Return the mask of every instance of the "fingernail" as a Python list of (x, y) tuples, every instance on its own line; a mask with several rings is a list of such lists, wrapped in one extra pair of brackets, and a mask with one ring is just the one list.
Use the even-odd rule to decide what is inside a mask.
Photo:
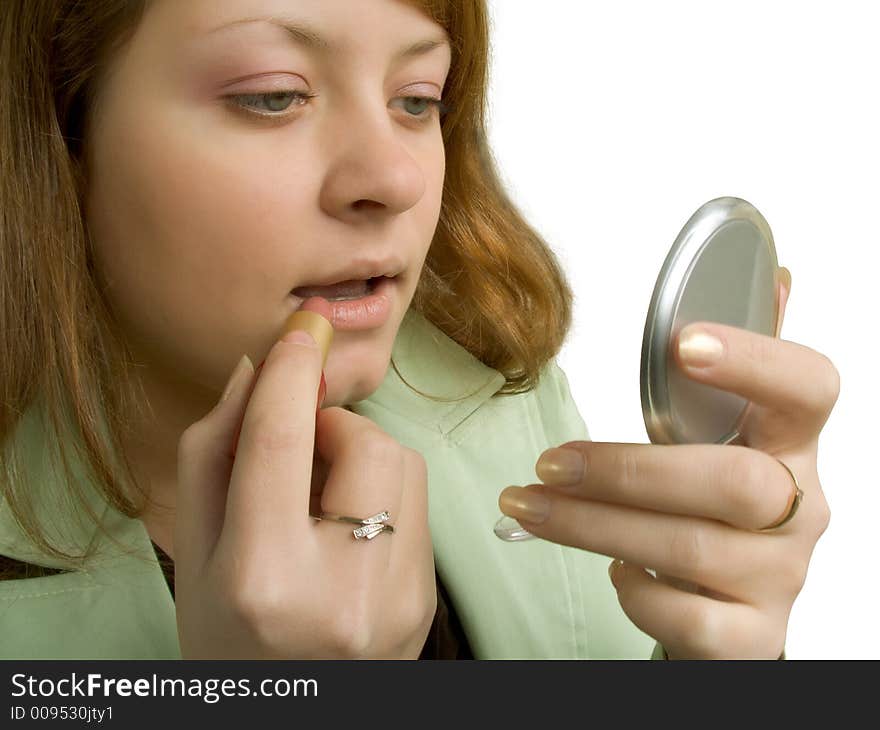
[(318, 404), (317, 408), (319, 409), (323, 406), (324, 400), (326, 396), (326, 383), (324, 374), (322, 371), (318, 394)]
[(493, 529), (496, 536), (503, 541), (514, 542), (535, 539), (535, 536), (530, 533), (524, 528), (513, 518), (503, 515), (496, 523)]
[(609, 574), (611, 581), (615, 588), (618, 588), (619, 576), (619, 571), (622, 566), (622, 562), (618, 559), (614, 559), (609, 565)]
[(240, 360), (233, 371), (223, 392), (220, 402), (225, 402), (241, 383), (246, 381), (246, 376), (253, 370), (253, 366), (246, 353)]
[(783, 285), (790, 294), (791, 288), (791, 272), (785, 267), (780, 267), (780, 278), (782, 281)]
[(542, 453), (535, 467), (538, 478), (546, 484), (557, 485), (569, 485), (579, 483), (583, 479), (585, 467), (584, 458), (581, 452), (574, 449), (558, 447), (549, 449)]
[(550, 508), (550, 501), (545, 496), (532, 492), (520, 487), (512, 486), (506, 488), (499, 497), (499, 506), (502, 512), (513, 518), (535, 523), (541, 523), (549, 516)]
[(309, 332), (299, 329), (289, 331), (282, 336), (281, 340), (285, 342), (312, 345), (316, 345), (317, 343), (314, 337)]
[(679, 356), (684, 364), (699, 367), (713, 364), (719, 360), (723, 354), (724, 350), (723, 344), (719, 339), (700, 329), (690, 329), (686, 327), (681, 332), (679, 338)]

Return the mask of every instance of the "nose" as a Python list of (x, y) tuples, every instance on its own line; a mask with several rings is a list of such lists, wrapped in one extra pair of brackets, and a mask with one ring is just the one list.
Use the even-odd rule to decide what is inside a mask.
[(356, 105), (345, 105), (344, 118), (328, 126), (326, 142), (330, 161), (320, 197), (320, 204), (326, 212), (338, 218), (354, 220), (366, 214), (392, 216), (397, 215), (415, 206), (425, 193), (427, 180), (422, 166), (430, 162), (427, 158), (417, 159), (412, 151), (425, 148), (425, 141), (416, 141), (415, 135), (424, 135), (428, 133), (406, 128), (391, 109), (378, 104), (363, 101)]

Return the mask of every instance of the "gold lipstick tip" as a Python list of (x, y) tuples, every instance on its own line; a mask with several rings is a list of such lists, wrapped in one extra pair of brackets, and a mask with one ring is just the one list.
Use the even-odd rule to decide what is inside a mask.
[(299, 310), (289, 316), (285, 324), (281, 337), (291, 331), (299, 329), (309, 332), (321, 348), (322, 356), (322, 369), (324, 368), (333, 337), (334, 331), (331, 323), (321, 315), (311, 311)]

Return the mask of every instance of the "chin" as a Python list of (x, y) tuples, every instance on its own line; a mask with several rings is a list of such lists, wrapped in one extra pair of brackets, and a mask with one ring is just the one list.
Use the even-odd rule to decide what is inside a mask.
[(355, 373), (340, 374), (343, 383), (336, 382), (343, 387), (335, 388), (331, 382), (332, 373), (328, 372), (326, 375), (328, 386), (325, 404), (340, 405), (354, 403), (368, 398), (380, 387), (390, 366), (390, 356), (384, 362), (372, 367), (365, 367), (363, 363), (354, 378)]
[(364, 337), (354, 342), (334, 339), (325, 368), (327, 391), (324, 402), (324, 407), (346, 405), (367, 399), (381, 386), (391, 366), (390, 361), (393, 347), (394, 337), (383, 333), (382, 338)]

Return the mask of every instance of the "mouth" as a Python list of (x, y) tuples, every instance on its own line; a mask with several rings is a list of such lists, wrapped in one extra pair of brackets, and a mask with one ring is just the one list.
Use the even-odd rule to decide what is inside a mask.
[(329, 306), (329, 319), (335, 331), (359, 331), (376, 330), (386, 325), (394, 311), (398, 295), (397, 286), (400, 276), (376, 276), (368, 279), (348, 280), (330, 284), (298, 287), (291, 292), (292, 304), (297, 307), (301, 307), (312, 297), (319, 297), (325, 300), (324, 308)]
[(330, 285), (310, 286), (304, 286), (293, 289), (291, 293), (295, 296), (306, 299), (312, 296), (318, 296), (326, 299), (331, 302), (355, 300), (372, 295), (385, 280), (391, 280), (396, 277), (384, 276), (379, 276), (366, 279), (356, 279), (339, 282)]

